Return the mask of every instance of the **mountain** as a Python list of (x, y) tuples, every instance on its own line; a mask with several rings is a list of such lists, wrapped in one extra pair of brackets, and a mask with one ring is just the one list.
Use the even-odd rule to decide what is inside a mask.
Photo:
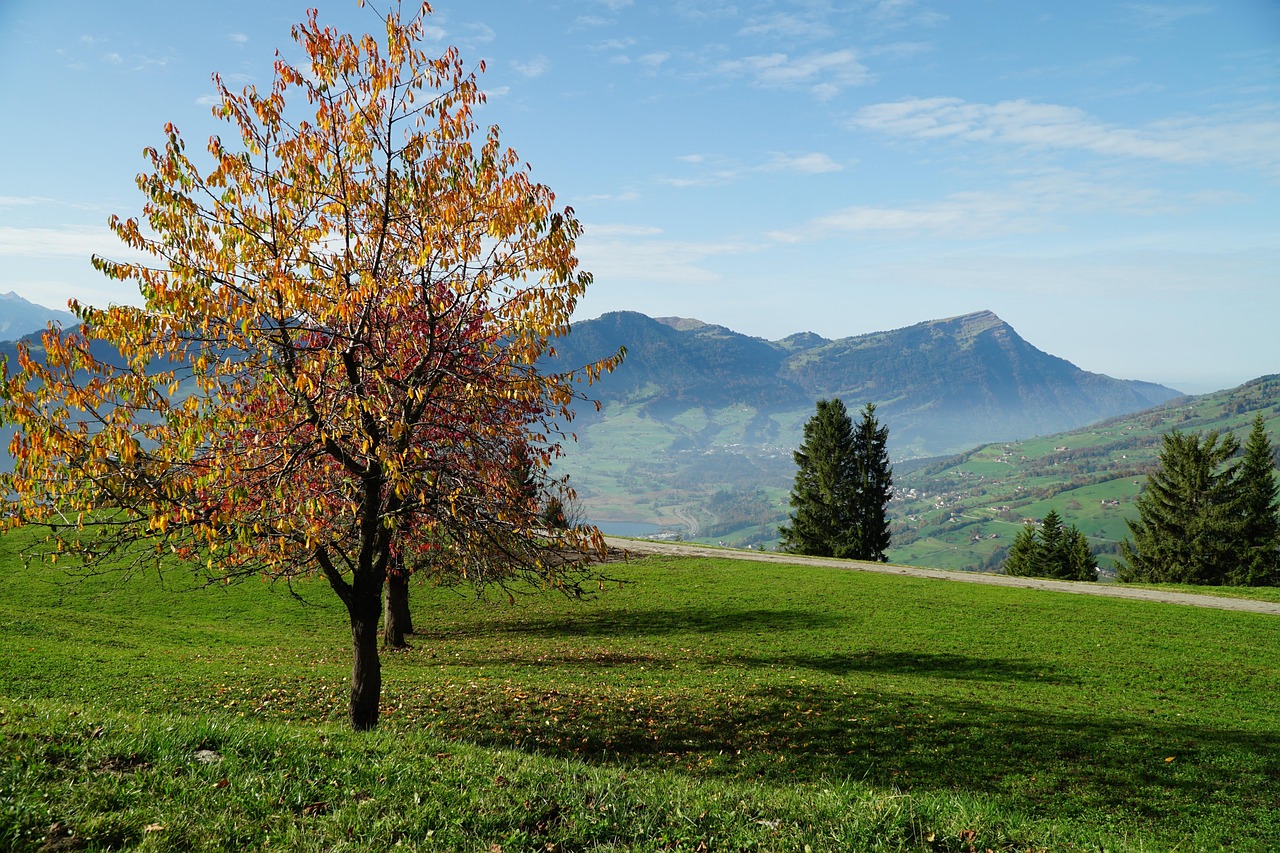
[(591, 392), (603, 402), (640, 406), (648, 413), (662, 417), (694, 407), (714, 409), (745, 404), (767, 413), (810, 407), (817, 398), (839, 396), (853, 411), (872, 401), (892, 430), (892, 449), (897, 457), (941, 455), (992, 440), (1012, 439), (1059, 431), (1149, 407), (1181, 395), (1176, 390), (1149, 383), (1120, 380), (1082, 370), (1029, 344), (994, 313), (983, 312), (917, 324), (908, 328), (834, 340), (803, 332), (774, 342), (743, 335), (725, 327), (681, 318), (651, 318), (635, 312), (617, 312), (579, 323), (558, 348), (563, 363), (583, 363), (625, 346), (628, 354), (622, 366)]
[(78, 324), (78, 319), (70, 312), (52, 309), (27, 301), (13, 292), (0, 294), (0, 341), (16, 340), (28, 334), (44, 329), (50, 321), (61, 323), (66, 328)]
[(585, 406), (573, 427), (579, 441), (566, 447), (557, 469), (569, 475), (578, 491), (584, 515), (597, 522), (645, 522), (694, 538), (754, 545), (774, 540), (794, 474), (793, 451), (818, 398), (840, 396), (854, 412), (865, 402), (876, 402), (878, 418), (890, 428), (890, 452), (895, 461), (954, 453), (994, 441), (1011, 441), (1075, 428), (1099, 420), (1141, 410), (1181, 396), (1175, 389), (1088, 373), (1029, 344), (995, 314), (985, 311), (885, 332), (833, 340), (805, 331), (774, 342), (747, 336), (721, 326), (686, 318), (653, 318), (634, 312), (618, 312), (574, 324), (571, 334), (557, 342), (558, 355), (550, 366), (575, 367), (627, 347), (624, 363), (587, 392), (602, 402), (601, 412)]

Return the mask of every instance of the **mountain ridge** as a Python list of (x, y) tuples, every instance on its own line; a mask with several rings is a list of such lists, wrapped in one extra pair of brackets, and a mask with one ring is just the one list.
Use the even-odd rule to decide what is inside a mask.
[(1181, 396), (1182, 392), (1154, 383), (1119, 379), (1085, 371), (1030, 344), (994, 312), (983, 310), (897, 329), (833, 339), (802, 331), (773, 342), (700, 320), (674, 317), (652, 318), (638, 312), (613, 312), (578, 323), (556, 347), (564, 363), (587, 363), (625, 346), (629, 354), (617, 371), (591, 391), (604, 403), (636, 404), (657, 415), (695, 406), (717, 408), (743, 403), (768, 414), (810, 405), (818, 398), (838, 396), (853, 406), (874, 402), (888, 422), (897, 422), (897, 456), (940, 455), (982, 442), (1043, 434), (1138, 410)]
[(67, 311), (48, 308), (29, 301), (21, 297), (14, 291), (0, 294), (0, 341), (16, 340), (32, 333), (43, 330), (49, 322), (56, 322), (68, 327), (80, 323), (75, 315)]

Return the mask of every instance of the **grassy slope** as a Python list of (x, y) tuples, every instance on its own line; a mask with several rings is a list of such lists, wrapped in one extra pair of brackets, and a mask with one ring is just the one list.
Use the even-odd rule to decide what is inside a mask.
[[(1040, 518), (1051, 508), (1086, 533), (1096, 548), (1113, 549), (1126, 532), (1125, 520), (1160, 447), (1160, 436), (1171, 429), (1232, 431), (1244, 438), (1256, 413), (1263, 412), (1272, 441), (1280, 445), (1280, 377), (1269, 377), (1236, 388), (1190, 399), (1059, 435), (988, 445), (923, 468), (903, 466), (894, 483), (917, 494), (891, 504), (896, 540), (889, 557), (895, 562), (949, 569), (977, 569), (1010, 543), (1023, 518)], [(697, 408), (665, 422), (628, 408), (606, 409), (605, 417), (583, 428), (581, 449), (571, 445), (558, 468), (569, 474), (582, 495), (586, 514), (594, 520), (646, 520), (686, 531), (689, 518), (698, 520), (701, 533), (692, 539), (736, 545), (775, 545), (777, 524), (786, 518), (794, 466), (780, 436), (797, 435), (810, 412), (795, 413), (766, 444), (749, 427), (752, 411), (741, 407), (720, 411), (714, 421)], [(733, 527), (734, 514), (715, 506), (717, 493), (753, 494), (763, 489), (764, 510), (744, 514), (741, 526)], [(1104, 567), (1113, 564), (1109, 551), (1101, 556)]]
[[(0, 538), (0, 848), (35, 849), (71, 834), (96, 849), (349, 848), (549, 850), (847, 849), (1267, 849), (1280, 835), (1280, 719), (1273, 693), (1280, 676), (1280, 621), (1272, 617), (844, 572), (710, 560), (657, 560), (610, 568), (635, 583), (580, 604), (536, 596), (515, 607), (482, 605), (452, 591), (415, 588), (416, 648), (385, 656), (384, 722), (378, 734), (358, 738), (342, 729), (349, 648), (343, 615), (320, 583), (302, 588), (310, 608), (262, 585), (187, 592), (161, 590), (152, 578), (58, 591), (42, 571), (24, 571)], [(203, 766), (192, 755), (213, 748), (223, 760)]]

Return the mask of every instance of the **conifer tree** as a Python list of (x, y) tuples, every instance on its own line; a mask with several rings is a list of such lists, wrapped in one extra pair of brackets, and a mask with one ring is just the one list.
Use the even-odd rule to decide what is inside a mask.
[(1121, 541), (1117, 580), (1124, 581), (1218, 585), (1229, 582), (1239, 561), (1242, 525), (1236, 466), (1227, 464), (1239, 448), (1236, 440), (1231, 434), (1184, 434), (1176, 430), (1164, 436), (1157, 468), (1148, 476), (1145, 491), (1135, 500), (1140, 518), (1127, 520), (1131, 538)]
[(794, 510), (790, 523), (780, 528), (783, 550), (812, 556), (849, 557), (854, 549), (856, 525), (856, 462), (854, 450), (852, 422), (842, 400), (818, 400), (815, 415), (805, 424), (802, 445), (794, 454), (797, 471), (790, 502)]
[(860, 420), (854, 431), (854, 447), (857, 464), (856, 551), (852, 556), (857, 559), (880, 562), (887, 561), (886, 553), (891, 540), (886, 508), (892, 496), (892, 472), (887, 452), (888, 428), (880, 425), (875, 417), (876, 406), (868, 402), (864, 407)]
[(1033, 561), (1038, 547), (1035, 527), (1030, 524), (1024, 524), (1015, 537), (1003, 567), (1003, 573), (1010, 576), (1032, 576), (1034, 571)]
[(1239, 508), (1242, 519), (1242, 554), (1238, 565), (1228, 581), (1235, 585), (1280, 585), (1280, 489), (1275, 478), (1274, 452), (1266, 431), (1263, 418), (1260, 414), (1255, 417), (1237, 473)]
[(1064, 528), (1056, 511), (1050, 509), (1038, 529), (1030, 524), (1025, 525), (1016, 536), (1002, 568), (1004, 575), (1042, 577), (1064, 580), (1095, 581), (1097, 576), (1095, 557), (1086, 537), (1074, 524)]
[(794, 456), (798, 468), (790, 502), (794, 510), (790, 523), (780, 527), (783, 549), (792, 553), (885, 562), (890, 539), (886, 507), (891, 496), (892, 476), (887, 453), (888, 428), (880, 425), (874, 416), (875, 405), (867, 403), (856, 430), (841, 399), (818, 401), (816, 414), (805, 424), (803, 444)]

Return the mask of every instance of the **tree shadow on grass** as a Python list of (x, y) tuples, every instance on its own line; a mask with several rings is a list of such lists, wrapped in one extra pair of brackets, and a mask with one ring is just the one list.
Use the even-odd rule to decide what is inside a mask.
[(1097, 717), (1047, 709), (1010, 708), (969, 698), (943, 699), (861, 690), (853, 693), (838, 685), (774, 686), (744, 691), (708, 690), (661, 694), (633, 690), (616, 694), (533, 688), (504, 693), (482, 688), (449, 695), (448, 717), (431, 725), (439, 732), (481, 743), (603, 763), (692, 771), (705, 776), (788, 783), (849, 779), (899, 791), (948, 791), (997, 798), (1026, 813), (1054, 819), (1086, 814), (1115, 813), (1125, 825), (1158, 833), (1199, 820), (1210, 826), (1237, 827), (1243, 839), (1280, 828), (1280, 734), (1216, 728), (1152, 713)]
[(537, 638), (596, 638), (662, 636), (687, 632), (703, 634), (737, 634), (820, 629), (833, 627), (848, 621), (837, 616), (800, 609), (757, 608), (748, 609), (655, 608), (651, 609), (579, 612), (553, 617), (477, 620), (468, 620), (462, 627), (428, 626), (416, 635), (427, 641), (443, 641), (465, 636), (519, 636)]
[[(903, 652), (870, 650), (851, 654), (786, 656), (776, 662), (786, 665), (813, 670), (836, 676), (846, 676), (857, 673), (874, 674), (915, 675), (962, 680), (1043, 682), (1057, 684), (1075, 684), (1079, 679), (1066, 675), (1057, 665), (1025, 659), (995, 658), (981, 658), (949, 653)], [(761, 665), (774, 662), (748, 658), (734, 658), (748, 665)]]

